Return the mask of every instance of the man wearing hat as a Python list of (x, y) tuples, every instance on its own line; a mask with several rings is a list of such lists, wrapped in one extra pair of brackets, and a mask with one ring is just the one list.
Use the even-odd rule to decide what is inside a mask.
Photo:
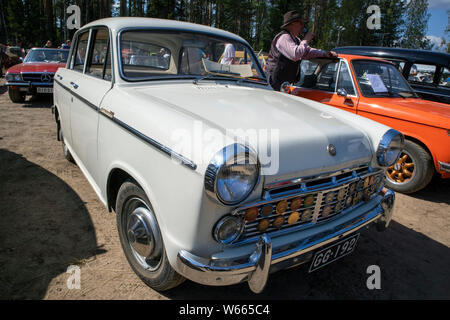
[(315, 36), (310, 32), (307, 33), (302, 41), (298, 37), (304, 29), (304, 23), (305, 19), (296, 11), (289, 11), (284, 16), (284, 23), (281, 27), (282, 31), (276, 35), (273, 40), (267, 61), (266, 71), (269, 77), (269, 81), (273, 89), (279, 91), (283, 82), (295, 83), (299, 81), (300, 77), (300, 64), (302, 59), (310, 59), (318, 57), (337, 57), (336, 53), (332, 51), (329, 52), (309, 47), (308, 42)]

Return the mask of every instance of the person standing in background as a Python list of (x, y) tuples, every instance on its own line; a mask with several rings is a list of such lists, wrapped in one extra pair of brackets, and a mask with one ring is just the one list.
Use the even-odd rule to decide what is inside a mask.
[(268, 57), (266, 67), (266, 71), (268, 75), (270, 84), (274, 90), (279, 91), (283, 82), (295, 83), (299, 81), (300, 77), (300, 64), (302, 59), (310, 59), (318, 57), (337, 57), (336, 53), (332, 51), (328, 52), (323, 50), (316, 49), (309, 46), (309, 42), (314, 36), (311, 32), (307, 32), (303, 40), (299, 40), (298, 36), (305, 31), (305, 19), (296, 11), (289, 11), (284, 16), (284, 23), (281, 27), (283, 30), (274, 37)]

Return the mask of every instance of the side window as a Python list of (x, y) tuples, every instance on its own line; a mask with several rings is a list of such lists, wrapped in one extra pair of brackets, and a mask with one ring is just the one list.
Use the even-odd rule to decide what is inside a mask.
[(339, 76), (337, 89), (345, 89), (348, 95), (355, 95), (355, 93), (351, 77), (351, 74), (346, 63), (342, 61)]
[(300, 67), (300, 79), (298, 83), (296, 85), (300, 87), (308, 88), (312, 88), (316, 85), (317, 77), (314, 73), (318, 66), (318, 63), (307, 60), (302, 60)]
[(107, 80), (111, 80), (111, 61), (110, 56), (111, 52), (110, 48), (109, 33), (108, 29), (104, 28), (93, 30), (92, 39), (93, 44), (90, 49), (89, 57), (89, 61), (86, 67), (86, 74), (88, 74), (98, 78)]
[(439, 86), (449, 87), (450, 89), (450, 71), (449, 69), (444, 67), (442, 70), (439, 82)]
[(87, 48), (89, 36), (89, 31), (88, 31), (78, 36), (77, 47), (74, 51), (74, 55), (72, 65), (72, 69), (78, 71), (83, 72), (85, 57), (86, 59)]
[(332, 62), (325, 64), (321, 69), (321, 70), (317, 76), (317, 82), (314, 88), (325, 91), (331, 92), (335, 92), (336, 80), (338, 64), (338, 62)]
[(408, 77), (408, 81), (420, 83), (430, 84), (433, 83), (434, 76), (436, 72), (436, 66), (432, 65), (419, 64), (415, 64), (411, 66), (410, 72)]

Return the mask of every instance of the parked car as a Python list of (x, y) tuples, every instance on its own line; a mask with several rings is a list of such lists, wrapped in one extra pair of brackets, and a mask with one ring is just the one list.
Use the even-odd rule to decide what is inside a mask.
[(7, 82), (6, 84), (11, 101), (17, 103), (21, 103), (25, 101), (26, 95), (45, 94), (53, 94), (53, 78), (55, 73), (58, 68), (65, 67), (69, 51), (70, 50), (59, 49), (37, 48), (32, 48), (26, 56), (23, 63), (14, 66), (9, 68), (5, 76)]
[(293, 94), (327, 104), (360, 115), (387, 125), (403, 133), (406, 139), (405, 147), (398, 161), (386, 171), (387, 185), (394, 190), (405, 193), (415, 192), (425, 187), (431, 180), (435, 170), (444, 178), (450, 178), (450, 109), (446, 104), (423, 100), (416, 94), (402, 75), (392, 63), (379, 59), (360, 56), (339, 54), (339, 59), (317, 59), (301, 62), (302, 74), (300, 81), (287, 89)]
[(22, 63), (23, 57), (23, 53), (20, 49), (19, 47), (11, 47), (1, 44), (0, 45), (0, 77), (4, 75), (2, 74), (11, 67), (17, 64), (18, 64)]
[[(247, 281), (254, 292), (262, 291), (271, 272), (309, 262), (313, 271), (352, 251), (358, 238), (358, 229), (372, 224), (383, 231), (388, 225), (393, 213), (394, 193), (384, 187), (384, 169), (398, 160), (404, 136), (395, 130), (367, 119), (315, 102), (272, 91), (254, 53), (246, 41), (232, 33), (205, 26), (176, 21), (144, 18), (109, 18), (87, 24), (75, 33), (67, 66), (56, 71), (53, 107), (57, 128), (66, 158), (75, 161), (107, 209), (116, 213), (119, 238), (130, 266), (143, 281), (157, 290), (167, 290), (187, 279), (206, 285), (229, 285)], [(218, 62), (227, 42), (247, 54), (246, 64), (222, 65)], [(152, 58), (131, 64), (131, 53)], [(258, 142), (252, 141), (246, 133), (257, 132)], [(166, 59), (155, 54), (162, 50), (170, 56)]]
[(375, 47), (365, 46), (350, 46), (332, 49), (338, 53), (376, 57), (390, 61), (395, 64), (409, 82), (411, 86), (423, 99), (450, 104), (450, 54), (442, 52), (396, 48)]

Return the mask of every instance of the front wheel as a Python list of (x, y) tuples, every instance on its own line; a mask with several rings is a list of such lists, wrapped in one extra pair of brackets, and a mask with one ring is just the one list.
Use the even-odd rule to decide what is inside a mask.
[(430, 155), (423, 147), (411, 141), (407, 140), (406, 139), (404, 149), (401, 154), (398, 161), (392, 166), (387, 169), (386, 174), (386, 185), (395, 191), (407, 194), (416, 192), (427, 186), (433, 177), (434, 169), (432, 157)]
[(133, 271), (149, 286), (158, 291), (162, 291), (170, 289), (182, 283), (185, 279), (172, 268), (168, 260), (159, 226), (149, 201), (144, 192), (141, 188), (131, 181), (127, 181), (120, 187), (116, 201), (117, 225), (120, 241), (126, 257)]
[(8, 87), (8, 92), (10, 100), (14, 103), (23, 103), (25, 100), (26, 95), (18, 90), (13, 90), (9, 88)]

